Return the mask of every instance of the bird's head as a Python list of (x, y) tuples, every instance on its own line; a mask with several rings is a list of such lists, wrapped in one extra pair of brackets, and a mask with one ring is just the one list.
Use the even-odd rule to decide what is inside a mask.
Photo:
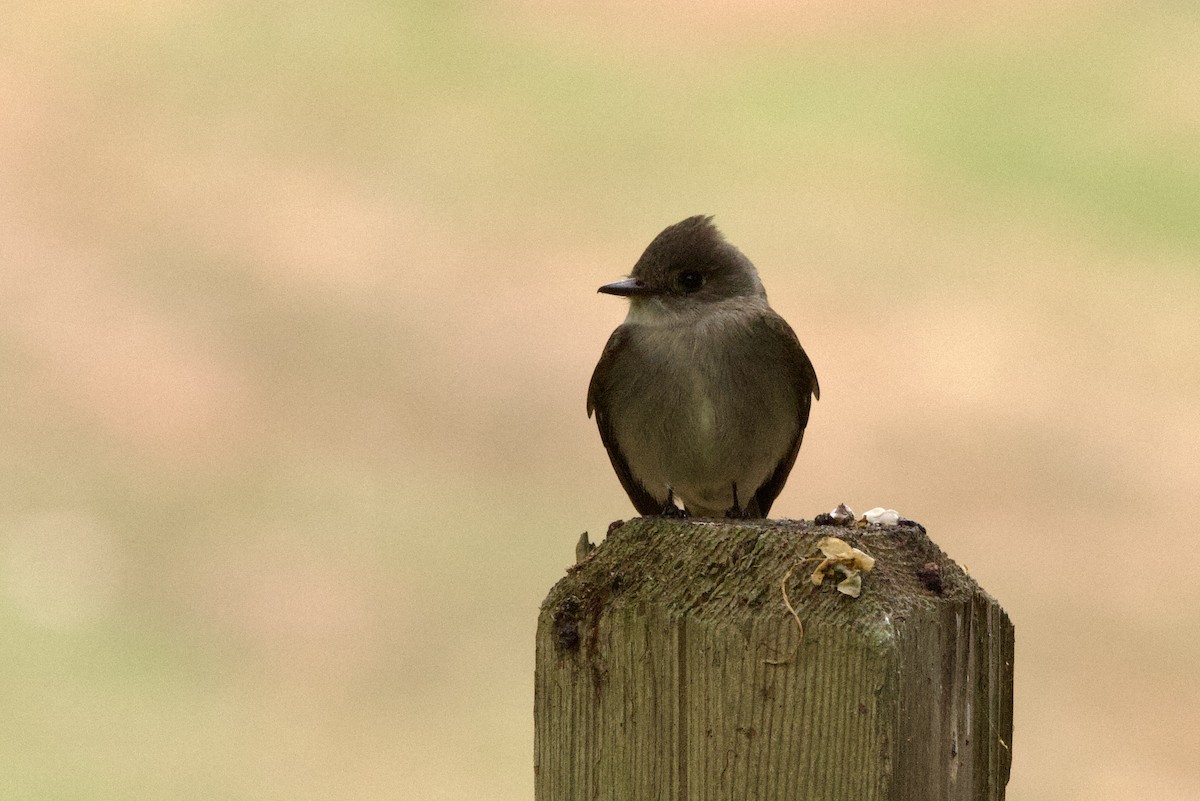
[(765, 291), (753, 265), (738, 249), (726, 241), (709, 216), (696, 215), (664, 229), (650, 244), (637, 262), (629, 278), (599, 287), (599, 292), (628, 297), (631, 302), (631, 317), (665, 316), (701, 311), (707, 306), (737, 299), (766, 302)]

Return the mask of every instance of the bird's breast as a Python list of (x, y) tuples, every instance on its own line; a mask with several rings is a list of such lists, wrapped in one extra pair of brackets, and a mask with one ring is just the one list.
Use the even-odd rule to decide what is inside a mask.
[(793, 399), (783, 375), (753, 360), (754, 349), (737, 340), (741, 330), (692, 325), (646, 330), (636, 349), (636, 369), (640, 377), (634, 390), (621, 401), (619, 432), (622, 447), (635, 474), (669, 484), (714, 482), (727, 485), (731, 481), (750, 483), (764, 481), (787, 450), (797, 425)]

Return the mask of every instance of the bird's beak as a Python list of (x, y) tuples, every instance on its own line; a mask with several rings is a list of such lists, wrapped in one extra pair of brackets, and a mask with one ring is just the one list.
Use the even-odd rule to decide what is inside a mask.
[(629, 297), (659, 294), (658, 291), (648, 286), (640, 279), (628, 278), (623, 280), (601, 286), (597, 292), (608, 294)]

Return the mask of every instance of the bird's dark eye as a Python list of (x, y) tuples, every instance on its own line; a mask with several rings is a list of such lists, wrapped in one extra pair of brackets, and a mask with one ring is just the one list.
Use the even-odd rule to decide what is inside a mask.
[(678, 281), (681, 288), (686, 292), (692, 292), (700, 289), (704, 282), (703, 275), (697, 271), (684, 271), (678, 275)]

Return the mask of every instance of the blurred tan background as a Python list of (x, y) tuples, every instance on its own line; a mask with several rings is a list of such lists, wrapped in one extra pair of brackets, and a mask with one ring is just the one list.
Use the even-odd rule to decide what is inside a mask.
[(758, 265), (776, 308), (792, 322), (816, 365), (823, 389), (796, 469), (774, 512), (806, 518), (844, 501), (859, 511), (886, 504), (918, 520), (1010, 610), (1019, 634), (1012, 800), (1200, 799), (1200, 581), (1200, 320), (1200, 10), (1192, 3), (1019, 2), (991, 14), (969, 2), (622, 4), (515, 2), (307, 5), (97, 3), (7, 5), (0, 34), (0, 657), (0, 774), (9, 799), (531, 799), (533, 631), (538, 603), (571, 561), (576, 537), (632, 514), (583, 406), (589, 372), (625, 304), (594, 289), (625, 274), (657, 231), (690, 214), (707, 212)]

